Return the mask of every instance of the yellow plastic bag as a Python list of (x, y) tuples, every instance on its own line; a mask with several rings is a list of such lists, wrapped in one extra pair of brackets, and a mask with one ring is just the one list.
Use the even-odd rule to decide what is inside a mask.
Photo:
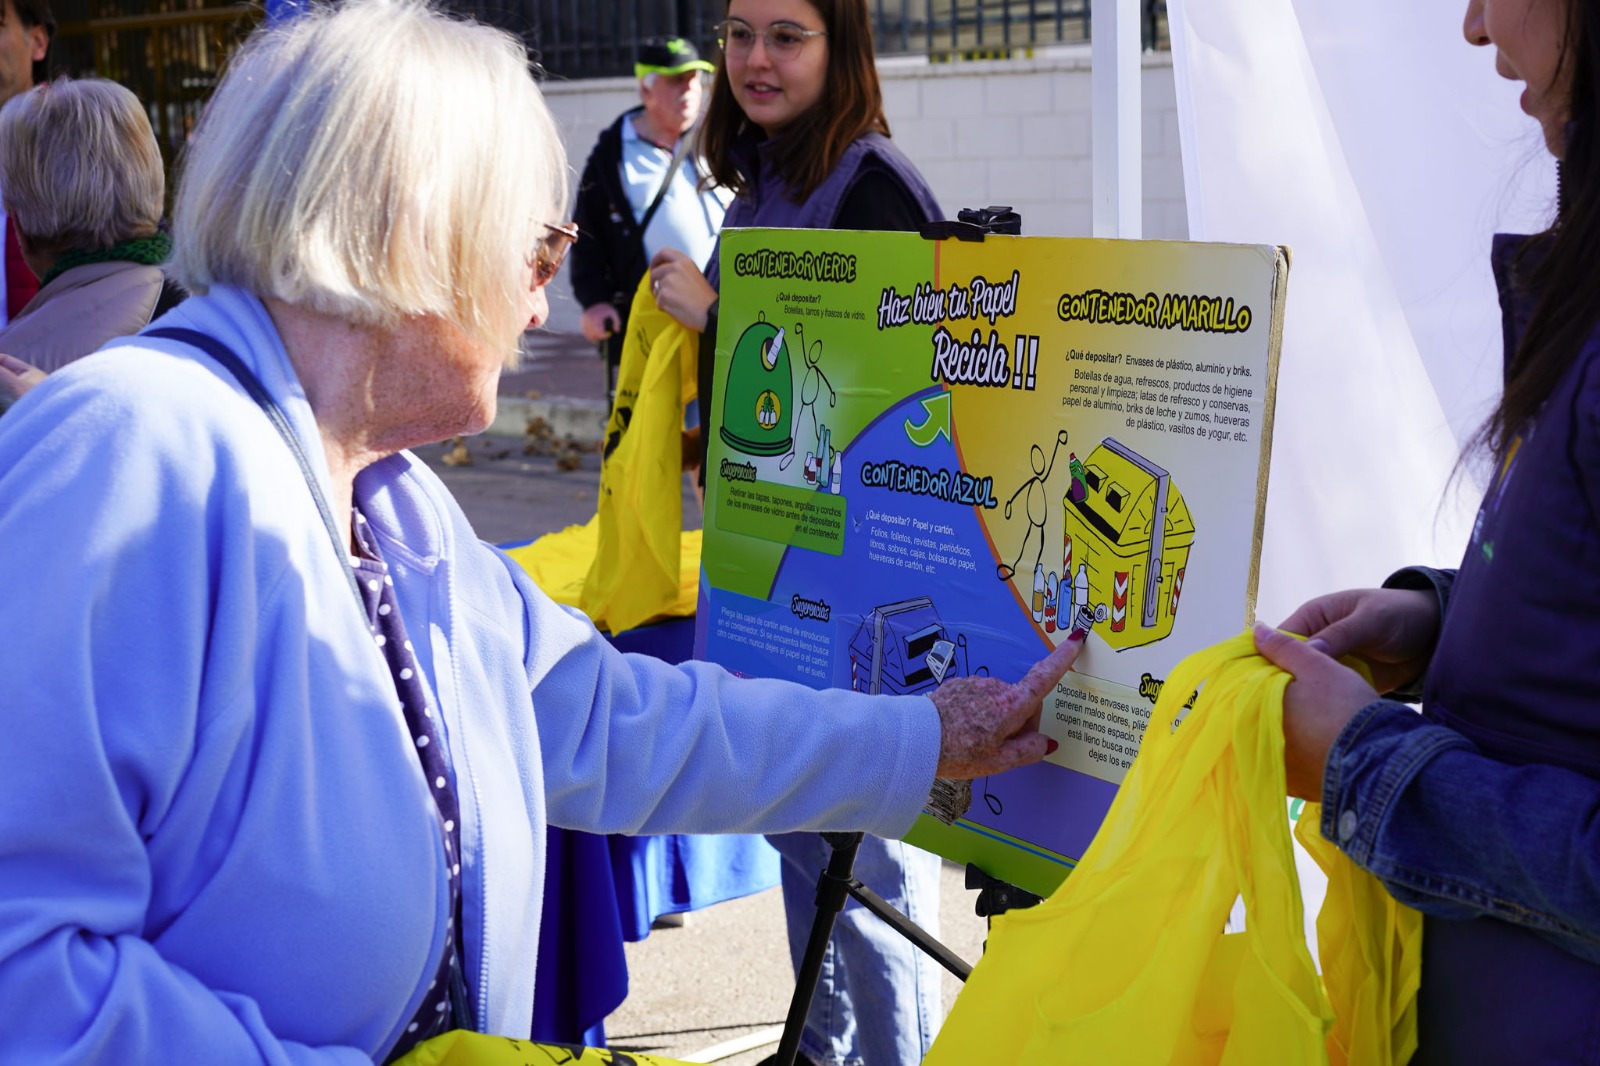
[(684, 406), (697, 395), (696, 367), (698, 352), (697, 337), (657, 308), (645, 277), (634, 298), (602, 460), (600, 492), (596, 515), (583, 526), (570, 526), (507, 552), (554, 601), (582, 609), (600, 627), (616, 634), (659, 617), (683, 617), (695, 614), (701, 553), (701, 531), (682, 531), (682, 420)]
[(427, 1040), (396, 1061), (396, 1066), (694, 1066), (679, 1060), (630, 1052), (625, 1053), (566, 1045), (539, 1043), (460, 1030), (455, 1030)]
[[(1249, 632), (1185, 659), (1168, 677), (1130, 770), (1097, 836), (1072, 874), (1046, 903), (997, 918), (984, 958), (976, 967), (926, 1061), (929, 1066), (981, 1063), (1320, 1064), (1329, 1062), (1335, 1005), (1348, 1015), (1390, 991), (1415, 990), (1420, 959), (1408, 953), (1378, 950), (1377, 959), (1402, 959), (1410, 974), (1391, 982), (1361, 983), (1357, 965), (1330, 968), (1326, 995), (1304, 940), (1302, 903), (1284, 806), (1282, 696), (1289, 677), (1257, 656)], [(1354, 906), (1342, 921), (1352, 928), (1369, 925), (1372, 891), (1354, 891), (1364, 877), (1380, 896), (1382, 887), (1333, 852), (1350, 870), (1338, 873), (1323, 911)], [(1223, 934), (1228, 913), (1240, 896), (1247, 915), (1243, 932)], [(1351, 1019), (1344, 1029), (1374, 1035), (1376, 1023)], [(1367, 990), (1360, 999), (1347, 994), (1350, 979)], [(1337, 958), (1352, 962), (1367, 959), (1336, 948)], [(1374, 946), (1391, 943), (1382, 931), (1369, 938)], [(1390, 1058), (1350, 1058), (1380, 1065)]]
[(696, 395), (698, 337), (656, 306), (645, 275), (632, 302), (602, 463), (596, 551), (581, 593), (580, 606), (598, 625), (615, 633), (630, 629), (663, 613), (679, 599), (682, 520), (683, 406)]
[(1377, 879), (1358, 867), (1320, 834), (1321, 804), (1307, 803), (1295, 827), (1295, 837), (1328, 876), (1328, 893), (1317, 920), (1318, 944), (1325, 986), (1335, 1007), (1336, 1019), (1328, 1050), (1332, 1066), (1366, 1066), (1370, 1064), (1406, 1063), (1416, 1051), (1418, 1041), (1417, 1002), (1421, 979), (1422, 915), (1392, 898)]

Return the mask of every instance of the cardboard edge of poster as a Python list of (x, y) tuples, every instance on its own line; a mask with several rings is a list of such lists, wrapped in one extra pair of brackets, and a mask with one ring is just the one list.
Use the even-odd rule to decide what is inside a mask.
[(1041, 897), (1048, 897), (1063, 883), (1076, 865), (1076, 860), (1051, 852), (1039, 846), (962, 819), (953, 825), (948, 825), (923, 812), (903, 838), (904, 842), (933, 853), (949, 861), (975, 865), (987, 875), (1007, 882)]
[(1243, 624), (1247, 629), (1255, 623), (1258, 597), (1273, 438), (1275, 427), (1275, 411), (1286, 302), (1288, 273), (1292, 264), (1292, 251), (1287, 245), (1269, 246), (1273, 259), (1273, 276), (1268, 340), (1266, 393), (1263, 408), (1256, 500)]

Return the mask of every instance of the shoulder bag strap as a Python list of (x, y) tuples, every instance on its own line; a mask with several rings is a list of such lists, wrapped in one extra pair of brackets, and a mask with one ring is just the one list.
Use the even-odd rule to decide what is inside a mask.
[(353, 595), (364, 614), (365, 606), (348, 560), (349, 551), (341, 542), (342, 538), (309, 458), (292, 429), (285, 413), (257, 377), (229, 347), (210, 335), (186, 328), (164, 327), (145, 332), (141, 336), (175, 340), (201, 350), (233, 375), (262, 410), (294, 455), (318, 510), (343, 573)]
[(688, 145), (694, 130), (692, 129), (683, 133), (677, 140), (669, 168), (654, 198), (647, 208), (639, 223), (639, 238), (642, 244), (647, 229), (661, 205), (687, 154)]

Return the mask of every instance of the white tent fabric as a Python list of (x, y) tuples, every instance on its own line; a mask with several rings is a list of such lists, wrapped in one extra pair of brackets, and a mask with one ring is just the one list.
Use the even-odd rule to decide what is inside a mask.
[(1517, 87), (1494, 76), (1492, 51), (1469, 47), (1460, 32), (1464, 3), (1441, 0), (1396, 4), (1389, 0), (1168, 0), (1191, 239), (1286, 244), (1292, 251), (1258, 607), (1260, 618), (1275, 623), (1312, 594), (1376, 582), (1395, 567), (1418, 561), (1454, 565), (1477, 502), (1472, 478), (1442, 496), (1462, 444), (1488, 411), (1499, 381), (1499, 331), (1486, 251), (1494, 229), (1537, 229), (1553, 198), (1552, 170), (1533, 122), (1517, 112)]
[[(1190, 231), (1193, 240), (1286, 244), (1292, 249), (1257, 616), (1276, 623), (1307, 598), (1326, 591), (1375, 583), (1396, 567), (1419, 562), (1455, 565), (1476, 507), (1476, 482), (1461, 478), (1444, 494), (1460, 449), (1490, 409), (1500, 380), (1499, 322), (1487, 257), (1492, 232), (1539, 230), (1553, 203), (1553, 169), (1533, 122), (1517, 112), (1519, 88), (1494, 76), (1491, 51), (1469, 47), (1461, 35), (1461, 0), (1339, 0), (1168, 0)], [(1309, 947), (1316, 953), (1315, 920), (1327, 883), (1297, 844)]]

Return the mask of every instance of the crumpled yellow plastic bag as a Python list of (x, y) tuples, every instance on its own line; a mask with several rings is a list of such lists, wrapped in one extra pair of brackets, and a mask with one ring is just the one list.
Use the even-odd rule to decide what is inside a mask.
[(607, 427), (597, 512), (585, 525), (568, 527), (506, 551), (554, 601), (583, 610), (601, 628), (618, 634), (659, 617), (691, 617), (696, 611), (702, 540), (701, 530), (682, 531), (683, 409), (697, 394), (698, 338), (657, 308), (645, 275), (633, 301), (614, 400)]
[[(1403, 1063), (1415, 1046), (1415, 992), (1420, 976), (1420, 914), (1385, 906), (1382, 886), (1330, 847), (1316, 851), (1333, 878), (1319, 925), (1319, 949), (1327, 963), (1327, 993), (1305, 945), (1302, 902), (1286, 816), (1282, 697), (1290, 677), (1258, 656), (1248, 632), (1185, 659), (1167, 678), (1135, 760), (1100, 830), (1071, 876), (1045, 904), (997, 917), (986, 949), (927, 1058), (927, 1066), (983, 1064), (1246, 1064)], [(1225, 935), (1226, 917), (1240, 896), (1246, 913), (1245, 930)], [(1391, 1024), (1411, 1030), (1391, 1040)], [(1314, 828), (1315, 810), (1301, 817)]]
[(682, 511), (684, 405), (697, 394), (698, 337), (657, 307), (645, 275), (631, 306), (601, 469), (596, 552), (581, 593), (580, 607), (596, 624), (617, 634), (663, 613), (679, 600)]
[(1307, 803), (1296, 825), (1295, 837), (1328, 876), (1328, 893), (1317, 920), (1318, 946), (1325, 985), (1334, 1004), (1336, 1019), (1328, 1049), (1332, 1066), (1359, 1066), (1407, 1063), (1418, 1047), (1417, 1002), (1421, 978), (1422, 914), (1396, 901), (1376, 878), (1361, 869), (1320, 834), (1321, 804)]
[(539, 1043), (460, 1030), (454, 1030), (425, 1041), (396, 1061), (396, 1066), (694, 1066), (679, 1060), (656, 1056), (558, 1044)]

